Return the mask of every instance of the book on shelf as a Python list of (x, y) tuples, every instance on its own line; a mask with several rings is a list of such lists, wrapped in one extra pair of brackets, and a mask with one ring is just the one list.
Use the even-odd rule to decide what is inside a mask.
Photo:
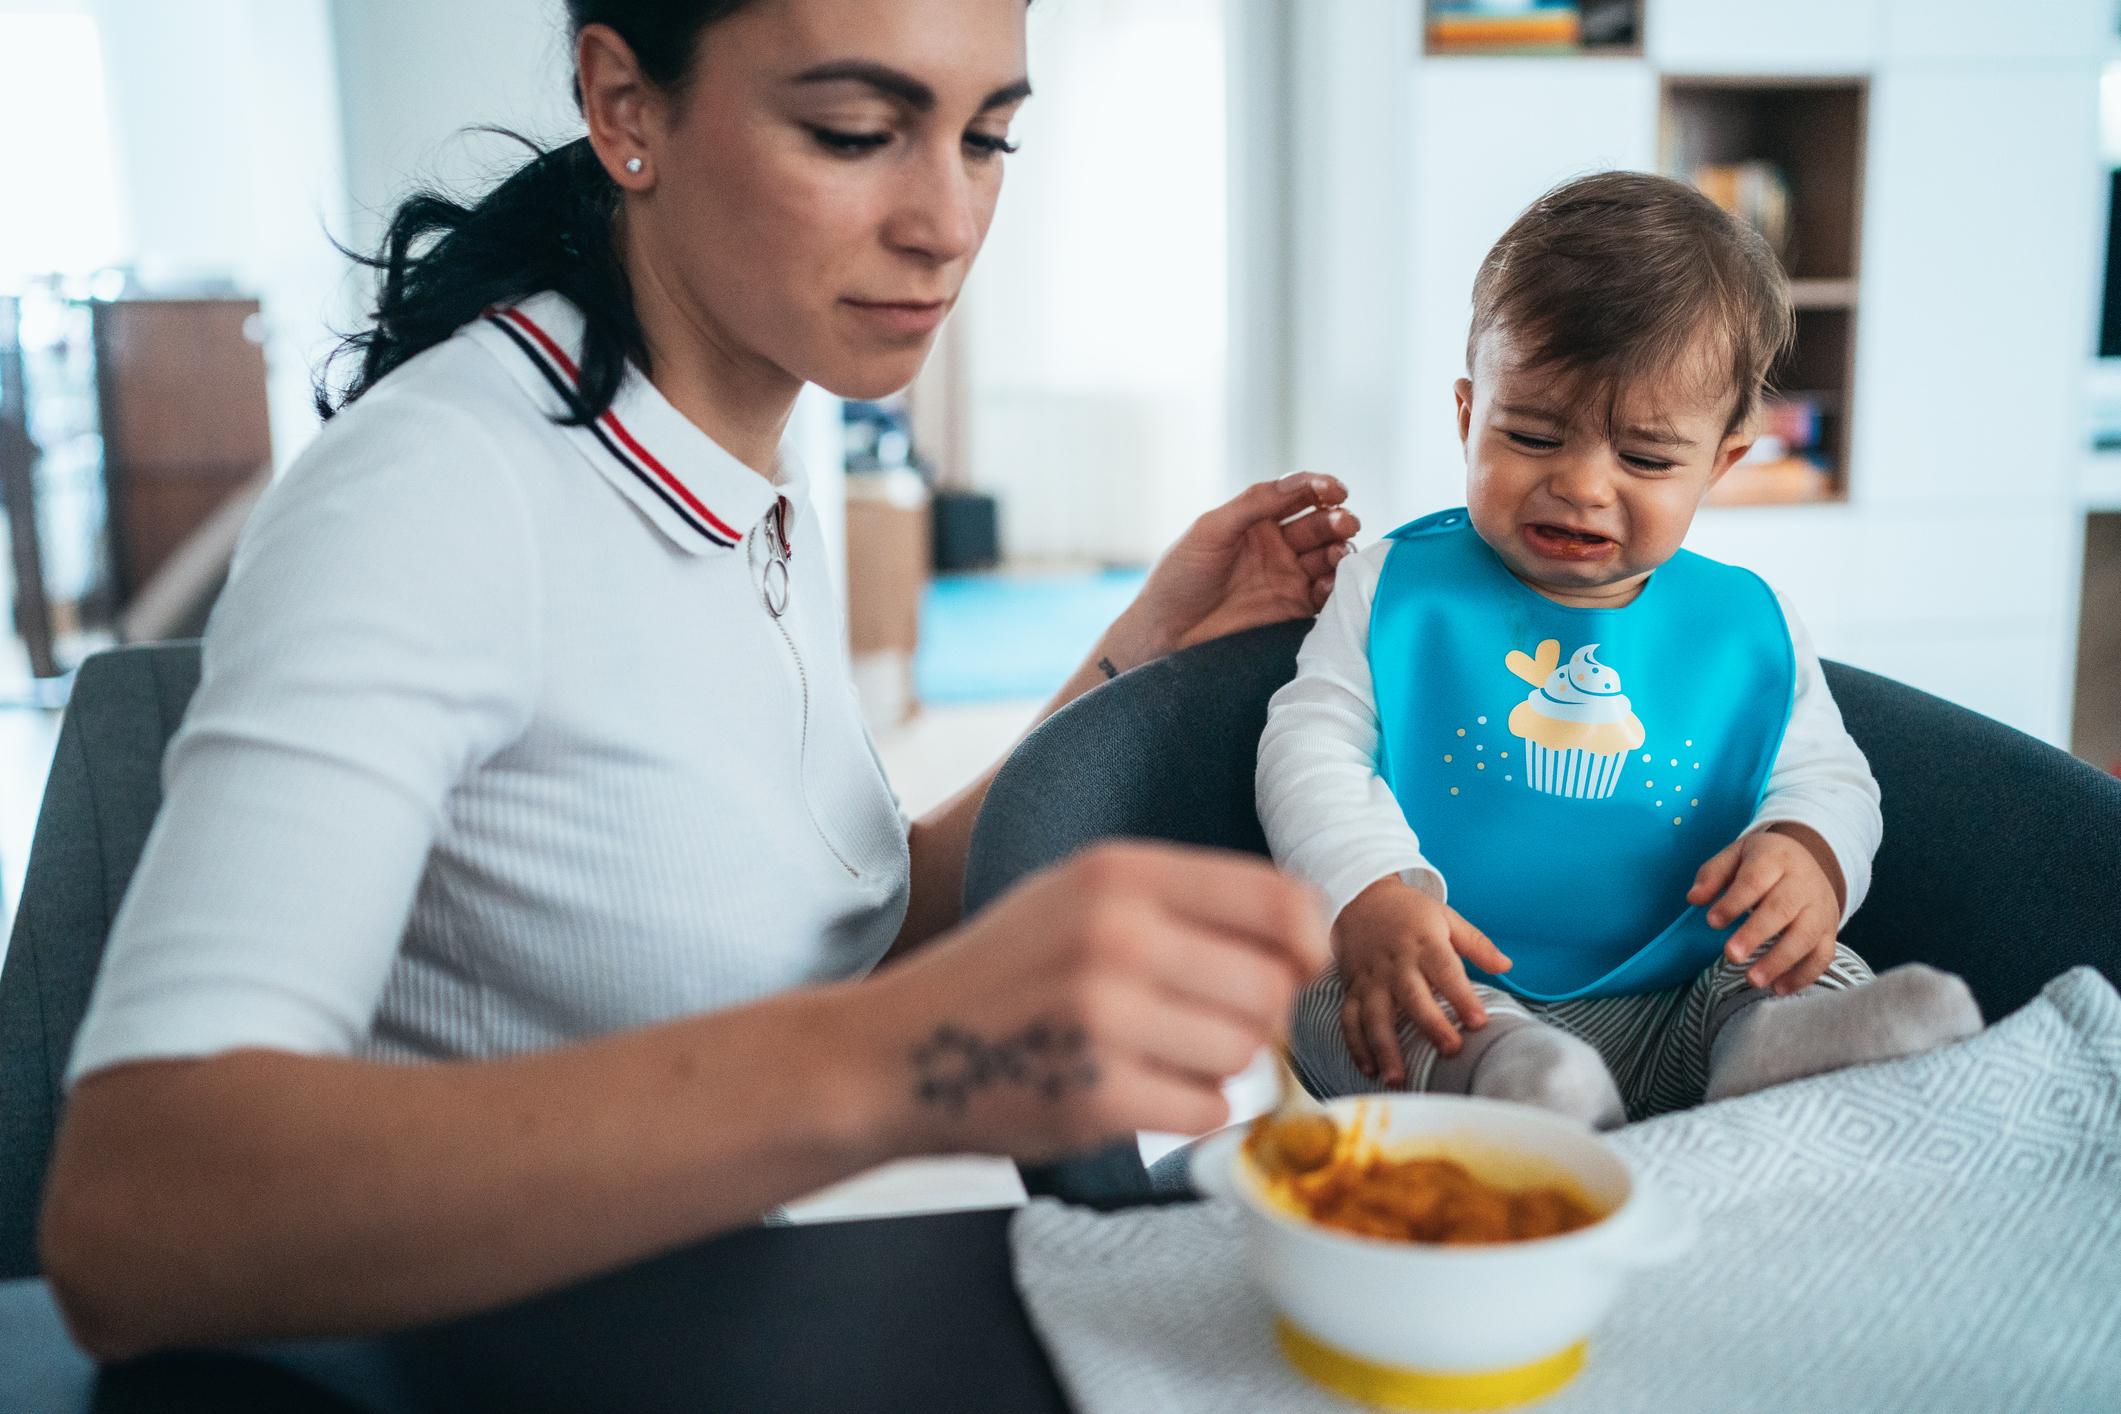
[(1639, 0), (1579, 0), (1581, 44), (1588, 50), (1628, 49), (1638, 45), (1640, 38)]
[(1779, 166), (1761, 159), (1698, 165), (1691, 174), (1692, 183), (1715, 203), (1759, 233), (1778, 257), (1787, 260), (1791, 233), (1791, 195), (1788, 179)]
[(1744, 460), (1730, 469), (1711, 491), (1707, 503), (1722, 506), (1793, 504), (1829, 500), (1835, 495), (1832, 474), (1813, 461), (1795, 455), (1783, 455), (1770, 460)]
[(1756, 445), (1764, 459), (1771, 448), (1800, 453), (1813, 451), (1820, 446), (1825, 399), (1823, 395), (1812, 393), (1777, 392), (1764, 397), (1755, 423)]
[(1749, 453), (1728, 472), (1711, 493), (1710, 503), (1721, 505), (1787, 504), (1830, 499), (1834, 493), (1834, 478), (1825, 465), (1822, 422), (1827, 396), (1822, 394), (1776, 392), (1765, 397), (1750, 426), (1754, 439)]
[(1582, 43), (1582, 17), (1576, 0), (1431, 0), (1428, 18), (1428, 37), (1432, 52), (1575, 52)]

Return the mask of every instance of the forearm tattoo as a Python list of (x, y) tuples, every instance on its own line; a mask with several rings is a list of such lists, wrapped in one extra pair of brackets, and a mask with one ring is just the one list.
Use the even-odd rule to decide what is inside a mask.
[(953, 1024), (940, 1025), (930, 1039), (912, 1052), (919, 1101), (958, 1115), (979, 1092), (1003, 1085), (1023, 1088), (1051, 1103), (1072, 1092), (1094, 1086), (1100, 1076), (1083, 1029), (1037, 1020), (1013, 1034), (992, 1043)]

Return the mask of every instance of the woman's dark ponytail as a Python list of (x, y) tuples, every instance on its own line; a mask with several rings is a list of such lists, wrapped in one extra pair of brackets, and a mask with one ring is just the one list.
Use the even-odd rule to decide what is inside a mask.
[[(531, 149), (534, 158), (469, 207), (430, 190), (417, 193), (397, 207), (376, 255), (347, 254), (382, 277), (371, 327), (346, 339), (327, 361), (316, 382), (316, 408), (327, 420), (401, 365), (444, 340), (488, 309), (550, 290), (568, 297), (586, 320), (579, 397), (565, 423), (589, 423), (609, 408), (631, 360), (647, 371), (648, 356), (613, 230), (620, 194), (585, 137), (549, 150), (515, 134), (503, 132)], [(607, 24), (627, 42), (646, 76), (672, 95), (683, 92), (703, 29), (745, 7), (743, 0), (567, 0), (572, 34), (591, 24)], [(346, 355), (359, 360), (355, 376), (341, 388), (330, 383), (331, 368)]]
[(625, 273), (611, 239), (618, 194), (585, 137), (548, 151), (515, 134), (504, 134), (523, 142), (537, 155), (475, 204), (467, 207), (431, 190), (417, 193), (397, 207), (376, 256), (348, 254), (382, 276), (373, 326), (346, 339), (332, 357), (357, 356), (358, 373), (337, 395), (328, 383), (329, 363), (319, 381), (315, 403), (327, 420), (400, 365), (444, 340), (488, 309), (548, 290), (564, 294), (588, 323), (581, 365), (580, 402), (566, 422), (591, 422), (612, 404), (629, 358), (646, 367), (647, 356)]

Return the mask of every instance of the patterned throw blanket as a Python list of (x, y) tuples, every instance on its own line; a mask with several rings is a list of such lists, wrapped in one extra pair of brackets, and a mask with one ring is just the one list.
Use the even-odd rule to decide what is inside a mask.
[[(2095, 970), (2081, 967), (2050, 983), (2039, 998), (1969, 1042), (1924, 1056), (1828, 1075), (1630, 1127), (1613, 1141), (1701, 1215), (1701, 1241), (1686, 1258), (1634, 1276), (1573, 1385), (1535, 1407), (1543, 1414), (1657, 1410), (1861, 1411), (1865, 1413), (2121, 1410), (2121, 998)], [(1269, 1309), (1245, 1279), (1235, 1210), (1220, 1202), (1103, 1216), (1041, 1200), (1020, 1212), (1012, 1228), (1017, 1283), (1074, 1402), (1087, 1414), (1236, 1410), (1347, 1411), (1353, 1407), (1307, 1384), (1283, 1367), (1269, 1334)]]

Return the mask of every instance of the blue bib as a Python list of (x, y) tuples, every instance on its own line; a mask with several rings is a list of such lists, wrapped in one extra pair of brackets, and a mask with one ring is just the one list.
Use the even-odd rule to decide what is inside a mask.
[(1518, 581), (1478, 536), (1463, 509), (1431, 515), (1394, 531), (1373, 606), (1368, 652), (1380, 725), (1379, 770), (1448, 886), (1450, 903), (1514, 960), (1507, 975), (1475, 977), (1536, 1001), (1657, 991), (1685, 983), (1716, 959), (1730, 930), (1714, 930), (1685, 897), (1700, 866), (1747, 829), (1760, 803), (1791, 712), (1796, 670), (1790, 633), (1773, 592), (1754, 574), (1684, 551), (1656, 571), (1630, 605), (1589, 610), (1555, 604)]

